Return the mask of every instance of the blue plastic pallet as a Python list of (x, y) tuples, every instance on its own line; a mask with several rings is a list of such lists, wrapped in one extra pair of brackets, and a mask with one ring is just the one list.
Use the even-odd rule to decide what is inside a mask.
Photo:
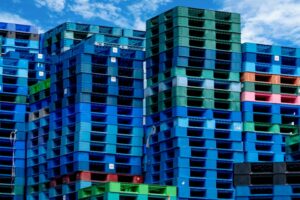
[(285, 152), (279, 153), (261, 152), (246, 152), (244, 158), (246, 163), (247, 162), (284, 162), (285, 160)]
[(3, 30), (11, 31), (16, 32), (21, 32), (32, 33), (36, 33), (37, 35), (38, 31), (36, 28), (36, 27), (28, 25), (14, 24), (10, 23), (0, 22), (0, 29)]
[(266, 133), (248, 132), (244, 132), (243, 135), (243, 141), (246, 142), (260, 142), (266, 144), (276, 144), (285, 145), (285, 138), (288, 136), (281, 134), (270, 134)]
[(194, 119), (198, 119), (213, 120), (215, 119), (218, 120), (234, 122), (240, 122), (242, 121), (241, 112), (233, 111), (228, 111), (209, 109), (198, 108), (184, 107), (176, 106), (155, 114), (146, 117), (146, 125), (149, 126), (154, 123), (160, 122), (171, 119), (171, 118), (182, 117), (190, 117)]
[(268, 103), (258, 102), (241, 102), (242, 110), (244, 112), (256, 112), (277, 114), (284, 115), (288, 115), (298, 117), (300, 116), (300, 110), (299, 106), (295, 105), (277, 104)]
[(256, 153), (254, 152), (261, 153), (268, 153), (281, 154), (285, 154), (285, 144), (283, 143), (279, 143), (269, 144), (262, 142), (244, 142), (244, 147), (246, 152), (250, 153), (251, 152)]
[(142, 172), (141, 165), (130, 165), (115, 163), (102, 163), (94, 162), (88, 161), (90, 162), (84, 162), (81, 161), (77, 162), (67, 163), (60, 166), (51, 168), (47, 168), (48, 173), (49, 177), (52, 177), (61, 176), (79, 171), (89, 171), (105, 173), (109, 173), (113, 174), (118, 173), (118, 174), (123, 173), (129, 175), (141, 175)]
[(246, 43), (242, 44), (242, 50), (243, 52), (256, 53), (270, 54), (277, 55), (287, 56), (300, 58), (300, 49), (298, 48), (288, 47), (284, 47), (273, 45), (269, 45), (250, 43)]
[[(161, 132), (159, 135), (157, 130), (154, 134), (158, 134), (158, 140), (165, 140), (169, 138), (176, 137), (195, 137), (205, 139), (227, 140), (234, 141), (242, 141), (242, 132), (240, 131), (224, 130), (202, 129), (204, 128), (183, 127), (173, 127), (173, 128), (161, 130)], [(147, 138), (151, 134), (153, 134), (153, 127), (156, 127), (154, 126), (147, 126), (149, 127), (145, 127), (145, 134)]]

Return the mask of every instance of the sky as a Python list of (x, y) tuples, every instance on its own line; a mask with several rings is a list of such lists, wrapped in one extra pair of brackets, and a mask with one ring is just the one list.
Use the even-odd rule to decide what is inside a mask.
[(4, 22), (35, 25), (41, 33), (67, 21), (119, 27), (130, 28), (141, 30), (145, 30), (145, 21), (148, 19), (176, 6), (184, 6), (234, 12), (240, 13), (242, 20), (242, 42), (253, 42), (258, 43), (300, 47), (300, 0), (0, 0), (0, 21)]

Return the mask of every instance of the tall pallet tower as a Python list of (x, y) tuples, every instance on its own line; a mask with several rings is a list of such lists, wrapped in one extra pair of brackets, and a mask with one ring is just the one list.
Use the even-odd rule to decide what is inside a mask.
[(240, 96), (241, 88), (240, 81), (241, 61), (240, 14), (183, 7), (176, 7), (147, 21), (146, 42), (147, 81), (146, 96), (146, 122), (147, 154), (145, 160), (146, 175), (145, 179), (147, 183), (174, 185), (178, 187), (178, 199), (234, 199), (233, 178), (233, 162), (243, 162), (242, 128), (240, 106)]

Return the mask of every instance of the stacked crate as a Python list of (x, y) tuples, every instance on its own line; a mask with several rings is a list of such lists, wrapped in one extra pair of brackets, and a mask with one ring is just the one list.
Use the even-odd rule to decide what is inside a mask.
[(149, 200), (153, 199), (158, 200), (176, 200), (176, 187), (172, 186), (162, 186), (156, 185), (138, 184), (126, 183), (112, 182), (107, 183), (97, 184), (96, 185), (79, 190), (78, 195), (78, 199), (87, 200), (94, 200), (98, 199), (109, 200)]
[(247, 43), (243, 45), (243, 73), (241, 77), (241, 81), (243, 85), (243, 92), (241, 96), (244, 126), (244, 132), (245, 162), (252, 162), (266, 161), (273, 162), (281, 162), (285, 161), (285, 139), (287, 135), (297, 134), (299, 130), (299, 120), (300, 115), (299, 110), (300, 101), (299, 91), (300, 81), (299, 77), (300, 73), (300, 66), (299, 59), (300, 53), (299, 49), (284, 47)]
[(242, 129), (240, 106), (240, 96), (241, 88), (239, 75), (241, 68), (240, 19), (239, 14), (221, 12), (183, 7), (177, 7), (147, 21), (146, 59), (147, 65), (146, 110), (146, 156), (145, 160), (146, 182), (152, 184), (173, 185), (178, 187), (178, 198), (182, 200), (187, 199), (234, 199), (233, 178), (233, 162), (243, 162)]
[(9, 199), (20, 199), (24, 199), (25, 175), (25, 145), (26, 135), (25, 121), (26, 107), (28, 72), (28, 61), (20, 58), (19, 53), (12, 52), (1, 57), (0, 58), (0, 196)]
[(51, 63), (51, 80), (50, 127), (47, 156), (48, 166), (48, 175), (51, 180), (49, 194), (50, 199), (60, 199), (65, 198), (74, 199), (77, 190), (91, 185), (95, 182), (117, 181), (124, 182), (134, 182), (138, 183), (143, 181), (142, 174), (143, 136), (143, 73), (144, 51), (144, 32), (119, 28), (105, 27), (116, 35), (96, 34), (76, 45), (72, 49), (58, 55), (50, 57)]
[(47, 166), (47, 145), (49, 130), (49, 115), (50, 93), (50, 79), (37, 83), (29, 88), (29, 109), (27, 129), (27, 150), (26, 148), (27, 156), (26, 158), (27, 160), (26, 168), (27, 176), (26, 199), (31, 200), (48, 199), (48, 194), (49, 184)]
[(11, 51), (15, 51), (25, 53), (33, 53), (37, 54), (39, 51), (38, 52), (39, 46), (39, 35), (37, 29), (33, 26), (17, 24), (6, 23), (4, 22), (0, 22), (0, 37), (2, 37), (1, 44), (1, 50), (0, 54), (4, 54)]
[(295, 200), (300, 198), (300, 163), (296, 162), (261, 162), (257, 163), (253, 162), (254, 163), (244, 163), (235, 165), (234, 175), (236, 191), (236, 200), (262, 199), (265, 200)]

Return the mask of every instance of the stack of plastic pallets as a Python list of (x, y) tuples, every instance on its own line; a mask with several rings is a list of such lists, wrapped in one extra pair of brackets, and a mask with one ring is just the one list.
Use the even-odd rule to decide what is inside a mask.
[(37, 83), (29, 88), (29, 110), (28, 119), (27, 148), (26, 150), (27, 154), (26, 158), (27, 160), (26, 169), (28, 178), (27, 179), (26, 195), (26, 199), (30, 200), (47, 199), (49, 198), (48, 189), (49, 191), (49, 184), (47, 166), (47, 146), (49, 130), (49, 119), (50, 87), (50, 79)]
[(51, 58), (51, 92), (50, 115), (50, 129), (47, 154), (48, 168), (48, 174), (51, 181), (49, 193), (50, 199), (60, 199), (64, 197), (74, 199), (78, 190), (98, 182), (116, 181), (123, 182), (139, 183), (143, 182), (142, 171), (143, 141), (143, 90), (144, 32), (117, 28), (105, 27), (117, 34), (114, 36), (110, 35), (96, 34), (65, 52)]
[(239, 73), (241, 69), (240, 18), (239, 14), (221, 12), (183, 7), (177, 7), (147, 21), (147, 47), (146, 51), (147, 71), (146, 106), (147, 119), (146, 124), (147, 154), (145, 160), (146, 182), (153, 184), (162, 184), (178, 186), (178, 198), (182, 200), (189, 199), (234, 199), (233, 178), (233, 162), (243, 162), (242, 129), (240, 106), (240, 95), (241, 89)]
[(300, 106), (299, 85), (300, 66), (299, 59), (300, 53), (299, 49), (276, 46), (263, 45), (259, 44), (247, 43), (243, 45), (243, 73), (241, 79), (243, 86), (243, 92), (241, 97), (242, 101), (242, 106), (244, 126), (244, 136), (245, 158), (245, 162), (256, 162), (260, 161), (279, 162), (285, 161), (285, 137), (288, 135), (298, 134), (299, 128), (299, 104)]
[(23, 199), (25, 182), (25, 139), (26, 141), (25, 133), (26, 129), (25, 122), (26, 107), (28, 72), (28, 61), (16, 56), (12, 57), (8, 55), (0, 58), (0, 132), (0, 196), (11, 200), (15, 194), (15, 199)]

